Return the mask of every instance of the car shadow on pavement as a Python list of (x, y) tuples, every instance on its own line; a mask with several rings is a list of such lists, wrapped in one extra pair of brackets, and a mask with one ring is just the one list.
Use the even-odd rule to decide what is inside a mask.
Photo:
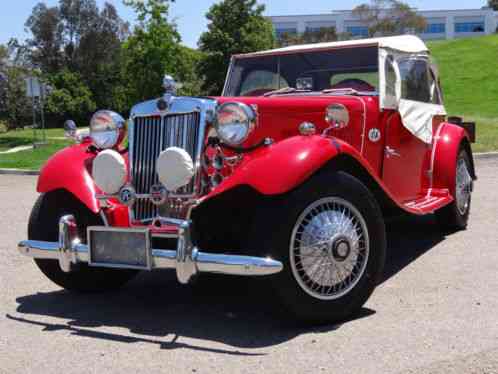
[(432, 249), (445, 239), (446, 235), (450, 235), (451, 232), (443, 232), (436, 222), (433, 216), (414, 217), (412, 216), (404, 216), (386, 223), (387, 239), (387, 255), (383, 278), (381, 282), (385, 282)]
[[(305, 333), (317, 334), (330, 332), (340, 328), (345, 323), (314, 328), (297, 327), (281, 320), (275, 309), (274, 297), (265, 280), (223, 276), (202, 276), (194, 286), (181, 286), (176, 281), (174, 271), (157, 271), (141, 274), (118, 293), (93, 295), (71, 294), (65, 291), (57, 291), (17, 297), (19, 315), (7, 315), (8, 319), (39, 326), (45, 331), (67, 331), (75, 335), (127, 343), (142, 342), (156, 344), (162, 349), (186, 348), (235, 355), (265, 355), (244, 350), (263, 348), (281, 344)], [(429, 219), (399, 219), (388, 224), (388, 255), (383, 283), (443, 240), (444, 236)], [(375, 311), (363, 307), (350, 321), (371, 316)], [(70, 321), (55, 323), (33, 319), (33, 315), (59, 318)], [(124, 328), (130, 331), (124, 334), (104, 332), (97, 328)], [(226, 344), (230, 349), (209, 347), (212, 342)], [(185, 338), (191, 338), (202, 341), (200, 345), (184, 342)]]
[[(342, 325), (332, 325), (315, 328), (300, 327), (280, 320), (274, 310), (274, 296), (264, 281), (232, 277), (210, 276), (199, 280), (198, 284), (191, 286), (178, 285), (175, 274), (169, 270), (142, 274), (118, 293), (94, 295), (72, 294), (65, 291), (57, 291), (18, 297), (17, 315), (7, 315), (8, 319), (39, 326), (45, 331), (67, 331), (75, 335), (128, 343), (142, 342), (156, 344), (162, 349), (186, 348), (235, 355), (260, 355), (265, 353), (244, 352), (240, 349), (255, 349), (277, 345), (290, 340), (304, 333), (325, 333), (338, 329)], [(98, 329), (115, 327), (129, 329), (129, 334), (103, 332)], [(53, 323), (33, 318), (34, 315), (60, 318), (68, 321)], [(375, 312), (364, 307), (353, 319), (365, 318)], [(194, 345), (185, 342), (183, 338), (191, 338), (206, 342), (206, 344)], [(212, 342), (228, 345), (231, 349), (211, 348)]]

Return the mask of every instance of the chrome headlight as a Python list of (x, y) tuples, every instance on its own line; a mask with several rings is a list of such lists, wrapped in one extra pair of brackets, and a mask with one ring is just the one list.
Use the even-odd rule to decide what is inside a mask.
[(254, 130), (256, 121), (256, 114), (252, 108), (246, 104), (234, 102), (230, 102), (223, 104), (217, 109), (214, 124), (218, 135), (223, 142), (233, 146), (242, 144), (248, 137), (250, 133)]
[(100, 149), (108, 149), (113, 147), (120, 143), (123, 140), (125, 131), (125, 119), (117, 113), (107, 110), (100, 110), (94, 114), (90, 122), (90, 135), (95, 146)]

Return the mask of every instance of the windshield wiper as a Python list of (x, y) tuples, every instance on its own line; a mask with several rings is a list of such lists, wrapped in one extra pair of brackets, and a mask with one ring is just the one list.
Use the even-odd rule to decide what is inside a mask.
[(326, 94), (330, 94), (349, 95), (360, 95), (360, 92), (352, 88), (340, 88), (336, 89), (326, 89), (321, 91), (322, 93)]
[(285, 87), (283, 88), (268, 92), (263, 95), (264, 97), (268, 97), (273, 95), (284, 94), (296, 93), (303, 92), (311, 92), (311, 90), (305, 89), (299, 89), (291, 87)]

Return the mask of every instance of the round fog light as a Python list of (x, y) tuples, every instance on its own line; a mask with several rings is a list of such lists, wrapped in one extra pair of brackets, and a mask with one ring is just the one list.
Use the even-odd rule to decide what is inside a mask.
[(168, 191), (175, 191), (189, 183), (194, 175), (194, 166), (193, 161), (189, 154), (183, 149), (176, 147), (170, 147), (163, 151), (157, 159), (156, 170), (160, 182), (165, 186)]
[(113, 150), (106, 150), (99, 153), (94, 159), (92, 169), (92, 175), (96, 185), (100, 189), (105, 193), (111, 195), (117, 194), (127, 181), (127, 170), (124, 158), (117, 152)]

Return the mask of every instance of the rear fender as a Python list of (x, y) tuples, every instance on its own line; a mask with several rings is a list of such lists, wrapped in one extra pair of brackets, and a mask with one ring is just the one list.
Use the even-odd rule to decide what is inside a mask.
[(464, 129), (450, 123), (443, 123), (437, 128), (431, 161), (433, 177), (432, 187), (440, 189), (448, 189), (453, 197), (455, 196), (456, 166), (459, 151), (463, 147), (468, 151), (471, 163), (471, 176), (476, 180), (473, 157), (470, 145), (470, 141), (468, 135)]
[(56, 190), (63, 189), (71, 193), (94, 213), (98, 213), (100, 209), (99, 204), (96, 198), (96, 187), (92, 178), (89, 172), (91, 166), (91, 162), (96, 155), (87, 151), (87, 145), (82, 144), (78, 144), (63, 149), (56, 153), (49, 159), (41, 170), (37, 185), (37, 191), (40, 193), (46, 193)]

